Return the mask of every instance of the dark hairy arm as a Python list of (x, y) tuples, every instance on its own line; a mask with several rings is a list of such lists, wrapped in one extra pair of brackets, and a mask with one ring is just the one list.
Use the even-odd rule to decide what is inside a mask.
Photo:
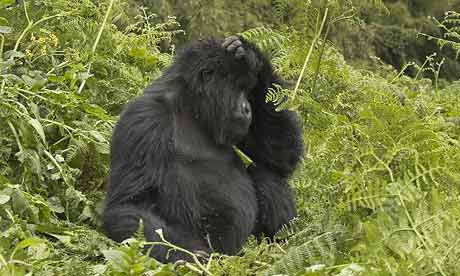
[(292, 192), (287, 182), (300, 160), (303, 151), (302, 130), (299, 117), (295, 112), (284, 110), (279, 112), (275, 110), (276, 106), (272, 103), (265, 101), (267, 90), (275, 84), (283, 85), (283, 81), (276, 75), (268, 58), (254, 45), (239, 37), (229, 37), (222, 45), (229, 51), (235, 51), (235, 58), (244, 58), (250, 68), (256, 72), (258, 77), (257, 83), (251, 94), (250, 101), (253, 114), (253, 120), (247, 137), (237, 146), (255, 162), (248, 168), (248, 172), (255, 184), (259, 205), (258, 223), (254, 232), (258, 236), (262, 235), (272, 237), (283, 225), (288, 223), (296, 214), (295, 204)]
[(268, 89), (275, 84), (283, 85), (283, 80), (275, 73), (269, 60), (255, 45), (250, 43), (239, 37), (233, 36), (226, 39), (223, 45), (229, 51), (235, 51), (235, 58), (244, 58), (251, 69), (257, 73), (258, 78), (257, 83), (250, 95), (249, 101), (250, 101), (253, 114), (253, 120), (248, 136), (237, 146), (245, 153), (249, 155), (257, 166), (262, 165), (273, 171), (277, 174), (283, 177), (287, 177), (291, 175), (300, 160), (303, 148), (302, 137), (302, 131), (299, 117), (296, 113), (288, 110), (277, 112), (275, 104), (270, 102), (268, 104), (265, 100)]

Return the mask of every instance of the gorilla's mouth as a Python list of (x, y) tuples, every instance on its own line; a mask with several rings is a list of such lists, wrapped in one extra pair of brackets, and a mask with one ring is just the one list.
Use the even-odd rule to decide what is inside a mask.
[(227, 124), (226, 129), (227, 134), (232, 142), (238, 142), (240, 141), (248, 134), (251, 123), (251, 120), (246, 120), (239, 118), (233, 120)]

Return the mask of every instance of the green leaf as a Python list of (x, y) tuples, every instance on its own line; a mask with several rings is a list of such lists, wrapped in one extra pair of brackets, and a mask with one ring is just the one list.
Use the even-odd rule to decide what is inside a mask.
[(246, 168), (250, 166), (250, 165), (254, 163), (252, 159), (249, 157), (243, 152), (235, 146), (233, 146), (233, 148), (235, 152), (240, 158), (244, 164)]
[(22, 193), (16, 189), (15, 189), (13, 193), (11, 194), (12, 200), (12, 205), (13, 211), (19, 214), (20, 215), (22, 215), (30, 209), (30, 205), (28, 201), (27, 201)]
[(129, 56), (140, 59), (141, 59), (148, 55), (147, 54), (148, 52), (146, 48), (131, 48), (130, 50), (129, 48), (128, 54)]
[(11, 198), (10, 196), (2, 194), (0, 194), (0, 205), (7, 203)]
[(55, 160), (60, 163), (64, 163), (65, 161), (64, 157), (62, 155), (58, 154), (55, 155)]
[(28, 248), (26, 247), (33, 246), (44, 243), (44, 241), (43, 240), (38, 238), (32, 237), (33, 238), (29, 238), (22, 241), (16, 245), (16, 248), (21, 249)]
[(119, 250), (103, 250), (102, 252), (107, 261), (109, 262), (113, 270), (117, 272), (122, 272), (129, 271), (129, 256), (125, 253)]
[(12, 28), (7, 26), (0, 26), (0, 33), (4, 34), (8, 34), (12, 32)]
[(4, 54), (5, 58), (8, 59), (21, 58), (25, 57), (25, 54), (23, 52), (10, 50), (11, 51), (6, 51)]
[(64, 213), (65, 210), (61, 203), (60, 199), (57, 197), (49, 197), (47, 201), (49, 207), (53, 212), (58, 213)]
[(105, 120), (112, 120), (115, 118), (107, 114), (106, 110), (99, 106), (94, 104), (88, 104), (84, 106), (84, 108), (86, 113), (96, 116), (98, 119)]
[(42, 126), (40, 122), (36, 119), (31, 118), (28, 122), (37, 132), (42, 140), (43, 144), (43, 145), (47, 145), (45, 134)]
[(71, 240), (71, 236), (67, 235), (61, 235), (52, 233), (46, 233), (49, 234), (49, 235), (54, 237), (60, 241), (64, 244), (70, 244)]
[(6, 7), (11, 5), (15, 3), (15, 0), (0, 0), (0, 7)]
[(5, 184), (10, 183), (7, 177), (4, 176), (0, 174), (0, 184)]
[(90, 131), (90, 134), (99, 142), (103, 143), (107, 142), (107, 141), (103, 135), (102, 137), (102, 134), (100, 132), (96, 131)]
[(49, 257), (50, 255), (50, 249), (46, 243), (44, 242), (42, 243), (30, 246), (28, 252), (29, 250), (29, 254), (31, 254), (31, 258), (37, 260), (43, 260)]
[(102, 264), (98, 264), (93, 266), (93, 271), (95, 274), (96, 275), (102, 275), (106, 272), (107, 268), (107, 266)]

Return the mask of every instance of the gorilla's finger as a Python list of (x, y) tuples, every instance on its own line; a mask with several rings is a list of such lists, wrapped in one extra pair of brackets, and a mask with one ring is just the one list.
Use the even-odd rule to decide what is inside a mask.
[(234, 42), (235, 40), (239, 40), (239, 38), (238, 37), (234, 35), (235, 36), (231, 36), (225, 39), (222, 45), (222, 47), (226, 48), (228, 46)]
[(222, 47), (226, 48), (229, 45), (234, 41), (238, 39), (237, 38), (236, 36), (229, 36), (231, 37), (227, 37), (222, 44)]
[(233, 51), (242, 45), (242, 42), (239, 40), (234, 40), (236, 41), (232, 41), (234, 42), (230, 44), (227, 48), (227, 50), (231, 52)]

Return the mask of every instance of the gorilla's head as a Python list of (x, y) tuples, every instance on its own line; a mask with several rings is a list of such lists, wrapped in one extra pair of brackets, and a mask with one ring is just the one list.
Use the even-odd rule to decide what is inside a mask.
[(183, 90), (180, 96), (180, 105), (191, 112), (192, 116), (198, 121), (213, 138), (217, 144), (234, 144), (241, 140), (248, 132), (252, 121), (251, 99), (253, 90), (257, 80), (256, 73), (252, 72), (244, 59), (237, 59), (233, 54), (228, 52), (221, 46), (222, 41), (216, 40), (203, 40), (194, 43), (185, 48), (177, 55), (173, 66), (169, 71), (175, 73), (177, 79), (180, 79), (183, 84)]

